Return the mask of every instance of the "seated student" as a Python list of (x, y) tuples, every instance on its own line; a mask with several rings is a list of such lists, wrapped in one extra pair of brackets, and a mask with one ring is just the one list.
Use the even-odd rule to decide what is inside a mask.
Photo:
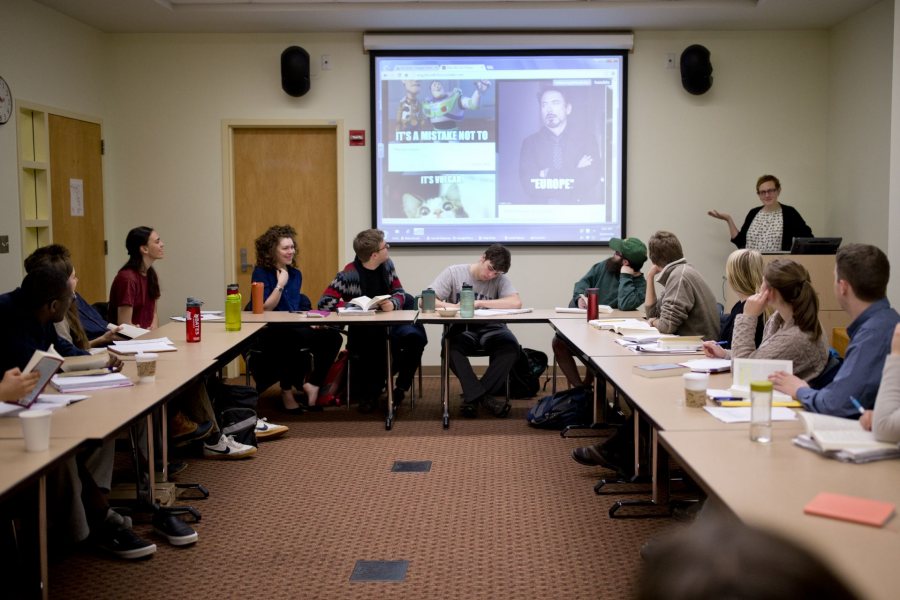
[[(477, 406), (482, 403), (494, 416), (505, 417), (511, 408), (507, 398), (502, 401), (490, 395), (497, 390), (503, 389), (509, 372), (516, 360), (520, 347), (516, 338), (504, 323), (459, 323), (451, 326), (447, 334), (449, 341), (449, 366), (460, 382), (463, 393), (462, 416), (469, 418), (477, 417)], [(492, 244), (475, 263), (453, 265), (445, 268), (429, 286), (434, 289), (439, 306), (458, 307), (463, 284), (469, 284), (473, 287), (475, 308), (499, 308), (516, 309), (522, 306), (520, 298), (507, 274), (511, 265), (510, 251), (500, 244)], [(469, 361), (467, 353), (486, 350), (489, 354), (489, 365), (480, 379), (476, 375)]]
[[(90, 535), (98, 546), (122, 558), (131, 559), (146, 556), (155, 552), (156, 546), (133, 533), (130, 522), (110, 508), (104, 492), (110, 490), (114, 447), (113, 439), (92, 452), (84, 452), (64, 461), (48, 478), (48, 520), (54, 542), (70, 545), (84, 541)], [(0, 319), (5, 324), (0, 330), (0, 370), (6, 371), (24, 368), (35, 350), (48, 350), (51, 344), (62, 357), (87, 354), (56, 334), (53, 323), (63, 320), (74, 297), (66, 271), (57, 264), (36, 265), (26, 276), (20, 288), (0, 296)], [(110, 367), (121, 368), (121, 361), (111, 356)]]
[[(686, 262), (680, 242), (674, 234), (666, 231), (656, 231), (648, 241), (649, 258), (652, 264), (646, 275), (648, 281), (645, 305), (648, 322), (663, 334), (692, 335), (715, 341), (720, 329), (720, 322), (714, 295), (698, 271)], [(657, 273), (664, 289), (658, 299), (653, 283)]]
[(718, 600), (724, 598), (741, 599), (792, 600), (799, 598), (826, 598), (830, 600), (854, 600), (858, 597), (818, 558), (794, 542), (774, 533), (748, 526), (737, 520), (716, 515), (698, 521), (691, 526), (654, 543), (638, 577), (637, 600)]
[[(329, 327), (312, 327), (308, 325), (291, 323), (269, 325), (262, 333), (263, 359), (274, 364), (280, 385), (282, 406), (286, 412), (294, 414), (304, 411), (294, 396), (293, 388), (302, 389), (306, 395), (308, 407), (315, 407), (320, 387), (342, 344), (341, 334)], [(296, 230), (288, 225), (271, 227), (255, 240), (256, 266), (252, 274), (252, 281), (263, 283), (264, 310), (277, 311), (293, 311), (310, 310), (311, 300), (301, 292), (302, 282), (302, 273), (296, 266)], [(298, 355), (306, 362), (298, 368)], [(302, 348), (308, 349), (309, 353), (297, 354)], [(312, 353), (312, 365), (307, 364)]]
[[(377, 309), (385, 312), (404, 309), (406, 296), (392, 260), (389, 256), (390, 245), (385, 241), (383, 230), (367, 229), (357, 234), (353, 243), (356, 259), (344, 267), (325, 290), (318, 303), (319, 309), (334, 310), (356, 297), (365, 296), (372, 298), (382, 295), (392, 296), (378, 304)], [(386, 328), (367, 325), (349, 327), (348, 350), (353, 353), (365, 352), (365, 358), (354, 362), (351, 371), (351, 398), (358, 393), (360, 412), (370, 412), (385, 385), (386, 377), (386, 362), (384, 354), (377, 351), (386, 345)], [(395, 406), (401, 403), (410, 387), (428, 339), (423, 326), (409, 324), (391, 327), (392, 366), (398, 375), (392, 392)]]
[(58, 244), (52, 244), (36, 249), (24, 262), (26, 272), (32, 270), (35, 266), (49, 262), (57, 262), (65, 266), (67, 270), (71, 269), (69, 276), (69, 282), (75, 294), (74, 302), (70, 306), (65, 319), (55, 325), (58, 335), (84, 350), (106, 346), (121, 338), (117, 334), (121, 327), (109, 329), (107, 321), (89, 304), (78, 294), (76, 289), (78, 281), (71, 259), (71, 255), (68, 249)]
[[(154, 267), (155, 262), (164, 258), (164, 245), (158, 232), (151, 227), (141, 226), (130, 230), (126, 237), (125, 244), (129, 259), (118, 272), (111, 286), (109, 302), (109, 321), (116, 324), (128, 323), (147, 329), (154, 329), (158, 327), (157, 301), (161, 296), (158, 277)], [(235, 459), (248, 457), (256, 452), (256, 447), (239, 443), (231, 436), (222, 435), (216, 422), (214, 412), (205, 386), (200, 382), (180, 395), (179, 410), (170, 411), (168, 435), (177, 443), (186, 443), (194, 439), (204, 439), (204, 457), (216, 459)]]
[(863, 244), (846, 244), (837, 251), (836, 258), (834, 293), (841, 307), (853, 319), (848, 329), (850, 340), (844, 360), (832, 381), (820, 389), (810, 388), (806, 380), (782, 371), (769, 376), (776, 390), (788, 394), (800, 401), (807, 410), (848, 418), (859, 418), (859, 411), (850, 399), (854, 398), (866, 409), (873, 408), (881, 379), (885, 358), (889, 352), (894, 328), (900, 320), (900, 315), (891, 307), (886, 295), (887, 286), (890, 275), (890, 264), (885, 254), (875, 246)]
[[(803, 266), (789, 259), (780, 259), (770, 262), (765, 269), (765, 276), (759, 292), (748, 297), (743, 313), (736, 317), (731, 350), (724, 350), (716, 342), (705, 341), (703, 345), (706, 356), (718, 358), (748, 358), (793, 360), (793, 373), (802, 378), (811, 378), (821, 373), (828, 361), (828, 349), (818, 317), (818, 298), (811, 284), (809, 274)], [(766, 308), (774, 309), (766, 324), (762, 342), (757, 346), (754, 336), (758, 321)]]
[[(645, 302), (646, 281), (640, 270), (647, 258), (645, 245), (637, 238), (618, 239), (613, 237), (608, 244), (615, 253), (613, 256), (596, 264), (575, 284), (569, 307), (587, 308), (586, 301), (582, 296), (588, 288), (598, 288), (598, 303), (622, 310), (635, 310)], [(552, 339), (552, 347), (558, 364), (571, 386), (575, 387), (592, 384), (593, 379), (592, 372), (588, 369), (586, 379), (582, 381), (571, 350), (562, 337), (558, 334)]]
[[(648, 281), (645, 306), (649, 323), (663, 333), (682, 335), (698, 335), (708, 340), (715, 340), (719, 334), (719, 320), (715, 299), (712, 292), (699, 273), (685, 261), (680, 242), (674, 234), (666, 231), (656, 231), (648, 241), (648, 254), (652, 265), (646, 276)], [(601, 466), (615, 471), (622, 476), (628, 476), (633, 468), (633, 446), (634, 416), (632, 415), (618, 431), (601, 443), (572, 449), (571, 457), (580, 464), (590, 466)], [(656, 274), (660, 274), (659, 281), (665, 288), (658, 300), (653, 282)]]
[[(722, 348), (731, 348), (735, 319), (743, 312), (747, 298), (757, 293), (762, 283), (764, 267), (762, 255), (757, 250), (741, 249), (730, 253), (726, 263), (726, 281), (738, 297), (738, 301), (733, 306), (728, 317), (722, 324), (718, 340), (722, 343)], [(757, 347), (761, 343), (763, 335), (763, 319), (757, 319), (754, 341)]]
[(891, 345), (891, 353), (886, 357), (881, 382), (875, 402), (874, 411), (868, 409), (860, 418), (860, 423), (865, 429), (873, 431), (876, 439), (880, 441), (895, 443), (900, 442), (900, 323), (894, 329)]

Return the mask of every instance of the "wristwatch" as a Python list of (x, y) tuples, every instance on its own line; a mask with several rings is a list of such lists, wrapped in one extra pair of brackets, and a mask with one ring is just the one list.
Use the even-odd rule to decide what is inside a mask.
[(283, 292), (285, 288), (277, 286), (273, 289), (275, 289), (275, 291)]

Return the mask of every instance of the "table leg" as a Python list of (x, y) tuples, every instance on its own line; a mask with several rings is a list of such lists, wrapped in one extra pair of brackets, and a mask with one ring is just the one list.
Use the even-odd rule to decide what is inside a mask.
[(150, 506), (155, 506), (156, 501), (155, 494), (155, 470), (154, 447), (154, 429), (152, 412), (146, 416), (147, 442), (147, 454), (149, 477), (149, 500)]
[(442, 339), (443, 350), (441, 360), (441, 396), (443, 408), (443, 429), (449, 428), (449, 342), (448, 335), (450, 326), (444, 325), (444, 329)]
[(38, 480), (38, 538), (40, 569), (41, 587), (41, 596), (43, 600), (47, 600), (49, 587), (48, 574), (47, 519), (46, 476), (41, 475)]
[(387, 363), (387, 415), (385, 423), (385, 430), (391, 431), (394, 417), (393, 388), (392, 359), (391, 350), (391, 330), (389, 326), (387, 329), (386, 341)]

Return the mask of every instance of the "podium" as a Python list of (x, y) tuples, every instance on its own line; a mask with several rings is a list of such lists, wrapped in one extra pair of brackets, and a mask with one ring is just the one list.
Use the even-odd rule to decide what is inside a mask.
[[(786, 254), (763, 254), (764, 265), (776, 259), (789, 259), (803, 265), (810, 274), (812, 285), (818, 296), (819, 304), (819, 321), (831, 345), (834, 346), (833, 333), (834, 328), (846, 328), (850, 323), (850, 317), (842, 310), (834, 296), (834, 275), (835, 259), (834, 255)], [(729, 312), (731, 308), (738, 299), (734, 291), (726, 284), (725, 289), (725, 311)]]

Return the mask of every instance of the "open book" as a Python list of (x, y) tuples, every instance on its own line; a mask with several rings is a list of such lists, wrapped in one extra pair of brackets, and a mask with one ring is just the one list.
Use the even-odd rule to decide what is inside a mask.
[(111, 323), (106, 328), (110, 330), (114, 330), (118, 327), (121, 327), (117, 334), (127, 338), (132, 339), (139, 337), (151, 331), (131, 324), (124, 323), (120, 325), (116, 325)]
[(900, 445), (876, 441), (872, 432), (863, 429), (857, 420), (809, 412), (800, 412), (800, 417), (804, 424), (807, 433), (794, 439), (794, 444), (845, 462), (866, 462), (889, 458), (900, 458)]
[(345, 306), (345, 310), (349, 311), (356, 310), (375, 310), (380, 303), (391, 298), (391, 295), (379, 295), (371, 298), (367, 296), (362, 296), (351, 299)]
[(27, 408), (32, 405), (50, 381), (53, 375), (58, 371), (64, 360), (56, 351), (52, 344), (47, 351), (35, 350), (31, 358), (23, 370), (23, 373), (29, 373), (33, 371), (40, 373), (39, 380), (31, 392), (24, 397), (18, 400), (18, 404)]

